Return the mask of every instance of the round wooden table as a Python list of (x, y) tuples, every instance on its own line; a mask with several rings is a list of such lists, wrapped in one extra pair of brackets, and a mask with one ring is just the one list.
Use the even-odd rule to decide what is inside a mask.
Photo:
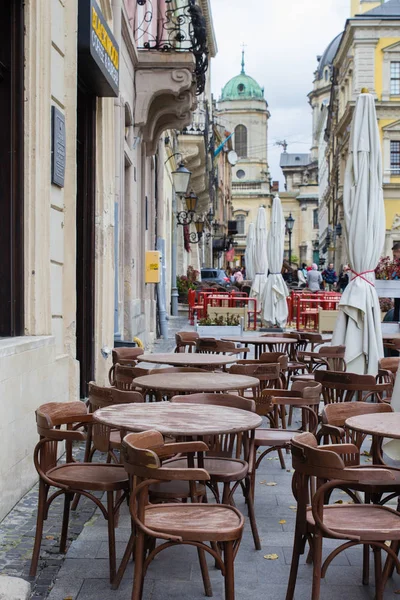
[[(262, 352), (268, 347), (268, 351), (272, 352), (279, 351), (282, 344), (286, 344), (286, 349), (290, 345), (298, 343), (298, 340), (294, 338), (289, 338), (272, 335), (270, 336), (231, 336), (222, 338), (222, 340), (243, 343), (247, 348), (249, 344), (254, 345), (254, 353), (255, 359), (258, 359)], [(286, 350), (282, 351), (286, 353)]]
[(164, 435), (177, 436), (201, 436), (234, 433), (253, 430), (261, 425), (263, 419), (255, 413), (234, 408), (211, 405), (160, 402), (156, 403), (133, 403), (116, 405), (94, 411), (94, 421), (113, 427), (125, 430), (137, 432), (148, 430), (156, 430)]
[(400, 413), (391, 412), (385, 413), (376, 413), (360, 415), (348, 418), (345, 423), (345, 426), (350, 429), (373, 436), (372, 453), (373, 463), (376, 464), (382, 463), (381, 445), (383, 438), (400, 439)]
[(170, 353), (148, 354), (143, 354), (138, 357), (139, 362), (143, 362), (175, 366), (188, 367), (198, 367), (200, 368), (204, 366), (213, 367), (225, 366), (229, 364), (237, 361), (237, 356), (230, 356), (219, 354), (183, 353)]
[(175, 393), (223, 392), (231, 390), (238, 390), (258, 386), (260, 381), (257, 378), (248, 376), (225, 373), (165, 373), (157, 374), (156, 372), (153, 374), (139, 377), (134, 380), (135, 388), (140, 388), (168, 394)]

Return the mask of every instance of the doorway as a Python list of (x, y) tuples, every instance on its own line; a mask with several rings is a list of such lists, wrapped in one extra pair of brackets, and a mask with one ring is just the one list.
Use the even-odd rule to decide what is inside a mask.
[(77, 302), (76, 315), (77, 359), (80, 364), (80, 398), (86, 398), (88, 393), (88, 382), (94, 379), (94, 332), (95, 302), (95, 155), (95, 137), (96, 97), (87, 92), (83, 86), (79, 85), (77, 100), (77, 190), (76, 213), (77, 252), (76, 263), (76, 280)]
[(0, 337), (24, 335), (24, 267), (23, 263), (24, 249), (23, 224), (24, 220), (24, 180), (23, 176), (24, 170), (24, 10), (23, 0), (16, 0), (2, 4), (0, 24), (0, 194)]

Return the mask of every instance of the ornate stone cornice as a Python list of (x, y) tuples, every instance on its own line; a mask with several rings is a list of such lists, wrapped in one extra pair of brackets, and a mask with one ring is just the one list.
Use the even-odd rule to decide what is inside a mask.
[(149, 156), (155, 153), (159, 138), (166, 129), (177, 129), (181, 130), (191, 122), (192, 114), (196, 106), (196, 86), (193, 79), (195, 63), (192, 53), (176, 52), (162, 53), (158, 52), (138, 51), (139, 60), (135, 74), (136, 97), (135, 116), (135, 124), (142, 128), (144, 142), (146, 142), (146, 151)]

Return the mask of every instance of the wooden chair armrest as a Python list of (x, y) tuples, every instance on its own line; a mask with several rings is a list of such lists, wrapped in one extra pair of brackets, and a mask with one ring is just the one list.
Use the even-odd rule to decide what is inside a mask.
[(339, 455), (344, 454), (359, 454), (359, 450), (357, 446), (353, 444), (349, 443), (345, 443), (341, 444), (332, 444), (322, 445), (318, 448), (334, 452)]
[(176, 454), (180, 454), (202, 452), (207, 452), (209, 449), (206, 443), (201, 441), (194, 441), (190, 442), (176, 442), (170, 443), (158, 448), (155, 448), (154, 451), (160, 458)]
[(322, 424), (318, 434), (320, 438), (324, 436), (330, 436), (330, 437), (343, 439), (345, 436), (345, 432), (344, 428), (327, 424)]

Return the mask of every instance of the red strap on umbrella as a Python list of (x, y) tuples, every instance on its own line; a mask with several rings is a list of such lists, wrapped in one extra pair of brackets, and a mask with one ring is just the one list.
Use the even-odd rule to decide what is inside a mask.
[(359, 273), (358, 273), (352, 269), (349, 270), (356, 276), (352, 279), (356, 279), (358, 277), (362, 278), (365, 281), (374, 287), (374, 284), (363, 276), (364, 275), (368, 273), (374, 273), (375, 270), (370, 270)]

